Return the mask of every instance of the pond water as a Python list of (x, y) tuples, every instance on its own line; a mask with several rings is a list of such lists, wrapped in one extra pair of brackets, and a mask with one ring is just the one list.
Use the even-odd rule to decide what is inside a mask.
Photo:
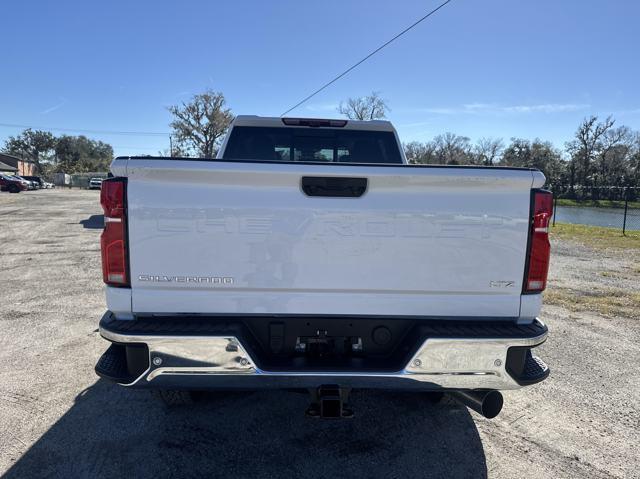
[[(612, 208), (590, 207), (568, 207), (558, 206), (556, 210), (556, 221), (561, 222), (575, 224), (580, 224), (607, 227), (623, 228), (624, 209)], [(627, 230), (640, 230), (640, 209), (629, 209), (627, 215)]]

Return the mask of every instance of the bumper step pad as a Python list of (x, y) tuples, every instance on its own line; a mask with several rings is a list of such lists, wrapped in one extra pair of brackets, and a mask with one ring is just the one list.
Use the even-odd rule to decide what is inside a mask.
[[(213, 317), (209, 318), (203, 317), (180, 316), (174, 317), (152, 317), (133, 320), (117, 320), (111, 312), (106, 312), (100, 323), (100, 327), (114, 333), (134, 335), (235, 335), (241, 334), (244, 330), (241, 325), (243, 317)], [(456, 338), (460, 337), (483, 338), (527, 338), (539, 336), (547, 331), (546, 326), (539, 322), (528, 324), (519, 324), (508, 321), (488, 321), (440, 320), (431, 319), (415, 321), (419, 326), (416, 333), (431, 338), (449, 337)]]
[(126, 357), (125, 346), (112, 343), (108, 349), (103, 353), (95, 367), (95, 371), (100, 377), (120, 383), (129, 383), (135, 379), (129, 372), (127, 366), (127, 361)]
[(527, 385), (534, 384), (542, 381), (548, 377), (550, 370), (548, 366), (539, 358), (531, 353), (529, 349), (527, 356), (522, 376), (517, 379), (520, 384)]

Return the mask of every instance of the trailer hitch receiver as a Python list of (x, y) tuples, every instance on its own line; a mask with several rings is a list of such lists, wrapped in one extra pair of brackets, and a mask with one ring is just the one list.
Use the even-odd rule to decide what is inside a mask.
[(311, 399), (311, 403), (306, 412), (306, 416), (319, 418), (332, 419), (349, 418), (353, 416), (353, 412), (349, 406), (348, 401), (351, 389), (349, 388), (342, 388), (337, 385), (323, 385), (317, 388), (309, 390)]

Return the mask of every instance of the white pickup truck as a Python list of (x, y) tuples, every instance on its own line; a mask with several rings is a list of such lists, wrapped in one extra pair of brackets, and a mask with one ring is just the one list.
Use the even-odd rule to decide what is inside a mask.
[(549, 262), (548, 224), (552, 213), (551, 194), (542, 189), (546, 178), (535, 169), (470, 166), (408, 165), (392, 124), (385, 121), (352, 121), (240, 116), (235, 119), (216, 159), (135, 157), (117, 157), (111, 165), (113, 177), (102, 182), (101, 201), (106, 222), (101, 241), (108, 310), (100, 321), (100, 334), (112, 343), (96, 365), (97, 374), (127, 387), (155, 389), (167, 401), (188, 401), (191, 391), (212, 389), (303, 388), (311, 392), (310, 416), (343, 417), (352, 414), (346, 399), (351, 388), (413, 389), (438, 395), (446, 392), (487, 417), (497, 416), (502, 406), (501, 390), (515, 389), (544, 380), (550, 369), (530, 351), (546, 339), (548, 329), (538, 318)]

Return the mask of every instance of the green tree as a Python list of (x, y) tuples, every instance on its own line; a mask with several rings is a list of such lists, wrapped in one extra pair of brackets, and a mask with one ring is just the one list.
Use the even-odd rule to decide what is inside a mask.
[(562, 158), (561, 152), (554, 147), (550, 142), (537, 139), (530, 141), (526, 139), (516, 138), (512, 138), (510, 143), (504, 150), (501, 161), (501, 165), (531, 168), (536, 168), (543, 172), (547, 179), (547, 184), (553, 187), (561, 183), (565, 167), (565, 163)]
[(9, 154), (34, 161), (39, 171), (43, 171), (43, 163), (50, 160), (56, 144), (56, 139), (53, 134), (47, 131), (27, 129), (16, 136), (10, 136), (5, 143), (4, 150)]
[(168, 107), (169, 112), (173, 115), (173, 121), (169, 124), (173, 130), (172, 135), (176, 142), (176, 147), (184, 152), (206, 158), (214, 158), (219, 142), (226, 133), (234, 117), (230, 109), (226, 107), (226, 101), (223, 93), (208, 90), (201, 94), (194, 95), (189, 102), (184, 102), (180, 105)]
[(113, 148), (108, 144), (101, 141), (90, 139), (84, 136), (75, 136), (63, 135), (57, 141), (55, 149), (55, 171), (61, 171), (67, 173), (101, 172), (108, 171), (110, 163), (113, 158)]

